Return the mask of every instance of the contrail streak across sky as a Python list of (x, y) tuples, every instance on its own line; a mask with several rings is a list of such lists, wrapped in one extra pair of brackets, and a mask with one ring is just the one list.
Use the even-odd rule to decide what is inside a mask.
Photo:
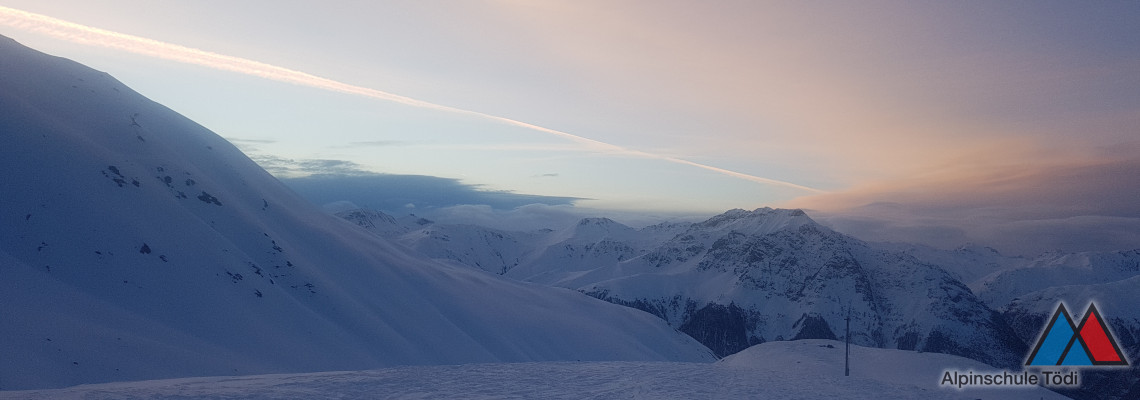
[(104, 47), (142, 55), (265, 78), (271, 80), (394, 102), (411, 106), (476, 117), (509, 125), (546, 133), (570, 140), (592, 151), (610, 154), (656, 159), (699, 168), (725, 175), (758, 183), (792, 188), (820, 194), (820, 190), (788, 182), (746, 174), (669, 156), (659, 155), (631, 149), (564, 132), (503, 117), (436, 104), (377, 90), (348, 84), (298, 71), (246, 59), (214, 53), (178, 45), (92, 27), (37, 14), (0, 6), (0, 24), (49, 36), (74, 43)]

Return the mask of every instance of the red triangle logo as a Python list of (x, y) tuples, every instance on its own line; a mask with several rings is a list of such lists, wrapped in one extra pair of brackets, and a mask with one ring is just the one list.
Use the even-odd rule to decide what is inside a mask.
[(1095, 303), (1091, 303), (1082, 320), (1077, 330), (1080, 340), (1085, 344), (1090, 359), (1094, 365), (1128, 365), (1112, 334), (1107, 329), (1103, 319), (1096, 307)]

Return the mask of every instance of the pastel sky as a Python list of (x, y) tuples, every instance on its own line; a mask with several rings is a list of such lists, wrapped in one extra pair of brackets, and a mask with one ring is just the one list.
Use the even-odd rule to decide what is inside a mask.
[(1054, 247), (1072, 250), (1140, 247), (1140, 43), (1140, 3), (1017, 2), (497, 1), (430, 1), (0, 0), (0, 6), (242, 60), (214, 69), (167, 54), (178, 49), (140, 50), (136, 43), (113, 47), (46, 30), (41, 23), (0, 9), (0, 33), (37, 49), (90, 65), (230, 139), (282, 177), (306, 174), (313, 160), (338, 160), (358, 171), (443, 177), (480, 188), (562, 198), (586, 208), (699, 214), (765, 206), (802, 207), (833, 227), (874, 240), (915, 240), (942, 246), (969, 241), (992, 243), (1004, 251), (1026, 254)]

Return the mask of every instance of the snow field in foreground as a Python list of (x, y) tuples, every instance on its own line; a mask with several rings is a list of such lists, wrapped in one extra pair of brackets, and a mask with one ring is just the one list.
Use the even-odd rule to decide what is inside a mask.
[(0, 393), (0, 399), (102, 399), (161, 398), (264, 399), (295, 398), (379, 399), (388, 398), (415, 399), (532, 399), (619, 398), (623, 399), (764, 398), (795, 399), (836, 398), (859, 399), (1059, 399), (1064, 397), (1040, 388), (1020, 389), (959, 390), (937, 387), (942, 370), (949, 368), (985, 371), (994, 369), (969, 359), (945, 355), (852, 346), (852, 376), (843, 377), (843, 342), (823, 340), (762, 343), (716, 363), (641, 362), (560, 362), (401, 367), (362, 371), (195, 378), (85, 385), (65, 389)]

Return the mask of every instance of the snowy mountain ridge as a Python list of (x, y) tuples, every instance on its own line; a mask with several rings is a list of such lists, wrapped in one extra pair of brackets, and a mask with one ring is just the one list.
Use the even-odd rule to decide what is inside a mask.
[(650, 315), (593, 299), (571, 291), (509, 280), (471, 268), (437, 263), (325, 213), (292, 192), (221, 137), (133, 91), (107, 75), (62, 58), (45, 55), (0, 37), (0, 260), (0, 390), (65, 386), (83, 383), (175, 377), (362, 369), (396, 365), (491, 362), (597, 360), (713, 361), (714, 357), (704, 347)]
[[(575, 289), (606, 300), (652, 312), (724, 356), (759, 342), (800, 338), (839, 338), (844, 334), (836, 331), (849, 309), (857, 316), (855, 342), (871, 346), (945, 352), (977, 358), (999, 366), (1020, 364), (1029, 339), (1014, 332), (1001, 314), (1009, 301), (1044, 287), (1064, 286), (1074, 282), (1103, 282), (1135, 276), (1138, 256), (1132, 252), (1075, 255), (1047, 254), (1035, 259), (1004, 256), (991, 248), (969, 244), (950, 251), (896, 243), (867, 243), (835, 232), (813, 221), (804, 211), (763, 208), (752, 211), (732, 210), (695, 224), (667, 224), (634, 230), (611, 220), (590, 218), (560, 230), (522, 233), (494, 231), (495, 241), (469, 240), (490, 234), (488, 228), (434, 224), (424, 229), (449, 238), (448, 242), (435, 242), (431, 235), (405, 234), (397, 240), (432, 257), (445, 258), (479, 268), (494, 265), (489, 271), (520, 279)], [(471, 253), (462, 258), (448, 252), (462, 247), (481, 248), (495, 255), (510, 254), (508, 262)], [(1040, 279), (1040, 270), (1057, 270), (1046, 279)]]
[(519, 279), (574, 289), (605, 300), (648, 311), (701, 341), (722, 357), (766, 341), (812, 338), (836, 339), (844, 334), (835, 330), (849, 311), (855, 316), (854, 343), (870, 346), (945, 352), (973, 357), (997, 365), (1013, 365), (1024, 349), (1001, 320), (964, 286), (945, 271), (904, 254), (884, 251), (821, 226), (800, 210), (762, 208), (753, 211), (732, 210), (702, 222), (633, 229), (607, 219), (585, 219), (566, 229), (543, 232), (512, 233), (471, 226), (434, 225), (396, 237), (398, 241), (432, 257), (445, 258), (472, 266)]

